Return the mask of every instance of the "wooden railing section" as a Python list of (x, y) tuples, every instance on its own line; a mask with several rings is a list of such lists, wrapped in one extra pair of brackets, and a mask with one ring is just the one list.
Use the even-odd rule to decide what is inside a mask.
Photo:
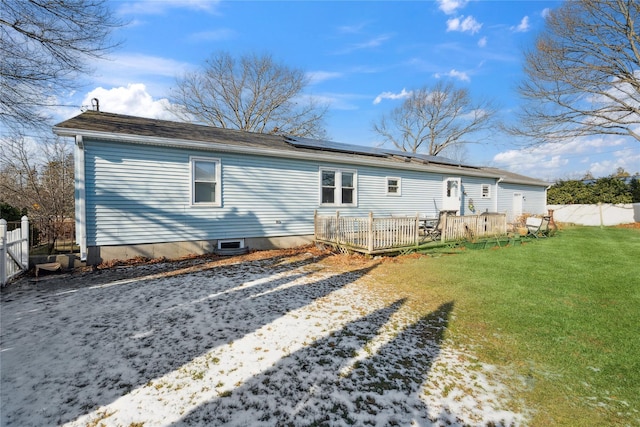
[[(335, 245), (349, 249), (370, 254), (386, 252), (397, 249), (418, 246), (427, 240), (424, 232), (419, 228), (423, 220), (419, 215), (413, 216), (388, 216), (374, 217), (372, 212), (366, 217), (341, 216), (339, 212), (334, 215), (320, 215), (315, 211), (314, 218), (314, 236), (316, 241)], [(445, 242), (456, 240), (472, 240), (479, 237), (505, 235), (507, 230), (506, 214), (491, 214), (472, 216), (445, 216), (442, 221), (442, 228), (441, 241)]]
[(502, 236), (507, 234), (507, 223), (506, 214), (491, 213), (493, 214), (462, 216), (447, 216), (442, 228), (442, 241), (468, 240), (470, 241), (480, 237)]

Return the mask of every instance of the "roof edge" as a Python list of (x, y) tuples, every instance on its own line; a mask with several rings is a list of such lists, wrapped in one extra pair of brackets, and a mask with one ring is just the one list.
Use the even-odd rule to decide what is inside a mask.
[(468, 176), (495, 179), (499, 179), (501, 175), (481, 169), (467, 170), (457, 166), (445, 167), (439, 165), (404, 162), (395, 164), (391, 162), (374, 158), (363, 158), (366, 156), (350, 155), (343, 153), (340, 157), (334, 154), (326, 154), (317, 150), (310, 152), (282, 151), (284, 150), (248, 147), (205, 141), (144, 136), (132, 134), (85, 130), (83, 129), (53, 126), (52, 130), (57, 136), (72, 137), (81, 136), (85, 138), (91, 138), (116, 142), (121, 142), (146, 145), (195, 149), (207, 151), (217, 151), (231, 153), (260, 155), (264, 156), (308, 160), (320, 160), (328, 162), (347, 164), (356, 164), (365, 166), (384, 167), (391, 169), (398, 169), (443, 174)]

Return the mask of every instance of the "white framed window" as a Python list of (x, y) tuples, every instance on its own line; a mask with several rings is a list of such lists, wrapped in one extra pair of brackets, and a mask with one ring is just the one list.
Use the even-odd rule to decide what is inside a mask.
[(386, 177), (386, 195), (391, 196), (401, 196), (401, 178), (397, 177)]
[(326, 168), (320, 168), (320, 205), (332, 205), (339, 206), (343, 205), (352, 206), (357, 206), (357, 174), (355, 170), (332, 169)]
[(204, 157), (190, 157), (191, 181), (191, 205), (196, 206), (221, 206), (221, 168), (219, 159)]
[(489, 184), (482, 184), (481, 187), (481, 198), (491, 198), (491, 185)]

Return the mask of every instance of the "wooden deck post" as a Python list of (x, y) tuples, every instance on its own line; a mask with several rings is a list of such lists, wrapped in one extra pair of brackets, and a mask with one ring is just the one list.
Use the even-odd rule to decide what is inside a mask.
[(446, 229), (447, 224), (447, 220), (448, 214), (444, 212), (441, 219), (442, 223), (441, 228), (441, 242), (445, 242), (448, 238), (447, 233), (447, 227)]
[(367, 240), (369, 254), (370, 253), (372, 253), (374, 249), (374, 242), (373, 229), (374, 231), (373, 222), (374, 218), (373, 216), (373, 212), (369, 211), (368, 232), (368, 242)]
[(318, 236), (318, 226), (317, 219), (318, 215), (317, 210), (314, 210), (314, 241), (317, 240)]

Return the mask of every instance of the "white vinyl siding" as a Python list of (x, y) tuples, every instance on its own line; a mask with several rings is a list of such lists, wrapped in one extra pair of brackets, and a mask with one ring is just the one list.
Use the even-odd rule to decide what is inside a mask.
[[(442, 174), (395, 168), (360, 165), (356, 167), (347, 163), (293, 159), (128, 143), (108, 142), (85, 138), (86, 233), (88, 246), (100, 246), (206, 240), (232, 240), (245, 238), (314, 235), (313, 211), (323, 215), (334, 215), (338, 209), (341, 215), (366, 216), (370, 211), (375, 215), (398, 215), (435, 217), (442, 208)], [(219, 206), (193, 204), (193, 183), (191, 164), (194, 158), (217, 161), (216, 200)], [(492, 189), (493, 200), (479, 198), (481, 186), (487, 179), (462, 176), (463, 190), (472, 195), (477, 212), (494, 211), (495, 198), (510, 197), (513, 191)], [(333, 204), (321, 204), (321, 174), (322, 170), (340, 172), (336, 177)], [(538, 201), (544, 210), (544, 187), (519, 187), (526, 195), (525, 209)], [(388, 177), (400, 178), (401, 194), (390, 198), (385, 189), (389, 184)], [(344, 204), (344, 200), (351, 200), (353, 204)]]
[(513, 209), (513, 201), (514, 193), (521, 193), (522, 197), (522, 213), (537, 215), (546, 214), (546, 187), (515, 184), (500, 182), (498, 192), (498, 211), (507, 213), (508, 220), (515, 220)]

